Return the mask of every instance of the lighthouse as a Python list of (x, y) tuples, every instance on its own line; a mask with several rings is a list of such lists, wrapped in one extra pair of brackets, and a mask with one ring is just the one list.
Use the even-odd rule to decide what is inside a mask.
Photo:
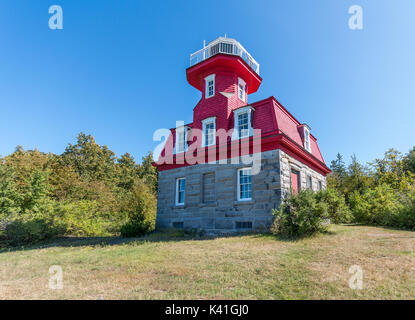
[[(186, 70), (187, 82), (201, 93), (201, 98), (193, 110), (193, 122), (172, 128), (164, 150), (156, 163), (159, 173), (157, 228), (183, 228), (202, 229), (212, 233), (228, 233), (268, 229), (272, 222), (272, 209), (277, 209), (285, 196), (305, 188), (318, 190), (326, 187), (326, 177), (330, 170), (326, 165), (310, 126), (300, 122), (273, 96), (260, 101), (250, 102), (249, 95), (258, 91), (262, 81), (259, 64), (245, 48), (234, 38), (220, 37), (190, 55), (190, 65)], [(254, 163), (247, 164), (239, 152), (235, 157), (234, 150), (239, 151), (245, 141), (248, 146), (248, 154), (257, 156), (259, 170), (254, 170)], [(195, 150), (202, 151), (203, 156), (194, 158)], [(209, 155), (216, 156), (213, 162)]]

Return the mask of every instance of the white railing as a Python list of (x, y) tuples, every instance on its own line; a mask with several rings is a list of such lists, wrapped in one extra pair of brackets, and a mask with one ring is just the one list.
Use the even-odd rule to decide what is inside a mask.
[(252, 57), (243, 47), (239, 42), (231, 38), (227, 38), (219, 37), (219, 38), (211, 42), (205, 47), (198, 51), (190, 55), (190, 67), (205, 60), (219, 53), (239, 56), (259, 75), (259, 65)]

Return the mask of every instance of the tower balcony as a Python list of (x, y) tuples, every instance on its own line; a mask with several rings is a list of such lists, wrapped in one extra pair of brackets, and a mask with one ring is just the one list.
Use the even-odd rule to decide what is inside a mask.
[(215, 40), (211, 42), (206, 46), (198, 51), (190, 55), (190, 67), (191, 67), (215, 55), (220, 54), (224, 54), (236, 56), (240, 57), (251, 67), (253, 71), (259, 75), (259, 64), (255, 60), (245, 49), (239, 42), (234, 39), (222, 37), (220, 37)]

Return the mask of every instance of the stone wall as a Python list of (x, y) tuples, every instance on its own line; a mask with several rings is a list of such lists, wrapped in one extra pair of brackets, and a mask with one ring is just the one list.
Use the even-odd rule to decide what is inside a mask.
[[(251, 222), (253, 230), (263, 230), (269, 228), (272, 222), (272, 209), (279, 207), (281, 199), (290, 191), (290, 166), (295, 166), (296, 170), (300, 171), (301, 185), (305, 187), (307, 173), (312, 175), (316, 181), (319, 179), (325, 182), (325, 178), (321, 175), (279, 150), (272, 150), (261, 154), (261, 169), (258, 174), (252, 176), (252, 201), (237, 201), (237, 173), (239, 168), (250, 167), (240, 160), (237, 165), (230, 158), (227, 164), (202, 164), (178, 168), (159, 172), (159, 184), (157, 218), (157, 228), (163, 228), (172, 227), (173, 222), (183, 222), (184, 228), (192, 228), (203, 229), (209, 232), (220, 233), (226, 233), (245, 230), (236, 229), (237, 222)], [(185, 204), (181, 206), (175, 206), (175, 184), (176, 178), (186, 177), (186, 185)], [(317, 188), (317, 181), (313, 187)]]
[(312, 190), (317, 191), (319, 190), (319, 182), (321, 182), (322, 189), (326, 189), (326, 177), (319, 173), (313, 170), (304, 164), (295, 159), (284, 152), (280, 150), (279, 155), (280, 159), (281, 175), (281, 182), (284, 195), (291, 190), (291, 170), (293, 169), (300, 172), (300, 181), (301, 189), (307, 189), (307, 182), (306, 180), (309, 175), (312, 179)]

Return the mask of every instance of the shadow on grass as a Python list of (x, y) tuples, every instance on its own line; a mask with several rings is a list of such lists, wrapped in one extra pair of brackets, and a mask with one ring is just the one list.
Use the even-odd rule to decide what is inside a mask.
[[(221, 238), (239, 238), (247, 236), (251, 236), (255, 239), (266, 239), (294, 243), (303, 240), (317, 237), (321, 235), (333, 235), (339, 233), (329, 230), (315, 235), (307, 236), (290, 237), (279, 235), (275, 235), (268, 231), (256, 232), (244, 232), (231, 234), (213, 235), (205, 235), (195, 232), (185, 232), (184, 230), (172, 229), (157, 230), (147, 235), (140, 237), (124, 238), (120, 236), (96, 237), (60, 237), (42, 241), (37, 243), (21, 246), (7, 246), (0, 241), (0, 254), (6, 252), (22, 251), (33, 250), (56, 247), (71, 247), (94, 246), (98, 247), (120, 245), (124, 244), (139, 245), (147, 243), (161, 243), (185, 241), (200, 241), (211, 240)], [(363, 226), (354, 224), (349, 226)]]
[(185, 241), (200, 241), (211, 240), (219, 238), (232, 238), (241, 237), (249, 235), (253, 235), (256, 237), (265, 237), (269, 236), (274, 237), (270, 234), (264, 233), (242, 233), (234, 234), (212, 235), (202, 235), (192, 232), (188, 233), (182, 230), (168, 229), (163, 230), (158, 230), (145, 236), (126, 238), (119, 236), (95, 237), (74, 237), (70, 236), (64, 237), (59, 237), (42, 241), (38, 243), (18, 246), (7, 246), (5, 242), (0, 242), (0, 253), (20, 251), (24, 251), (58, 247), (71, 247), (94, 246), (100, 247), (126, 244), (137, 245), (141, 245), (147, 243), (161, 243)]

